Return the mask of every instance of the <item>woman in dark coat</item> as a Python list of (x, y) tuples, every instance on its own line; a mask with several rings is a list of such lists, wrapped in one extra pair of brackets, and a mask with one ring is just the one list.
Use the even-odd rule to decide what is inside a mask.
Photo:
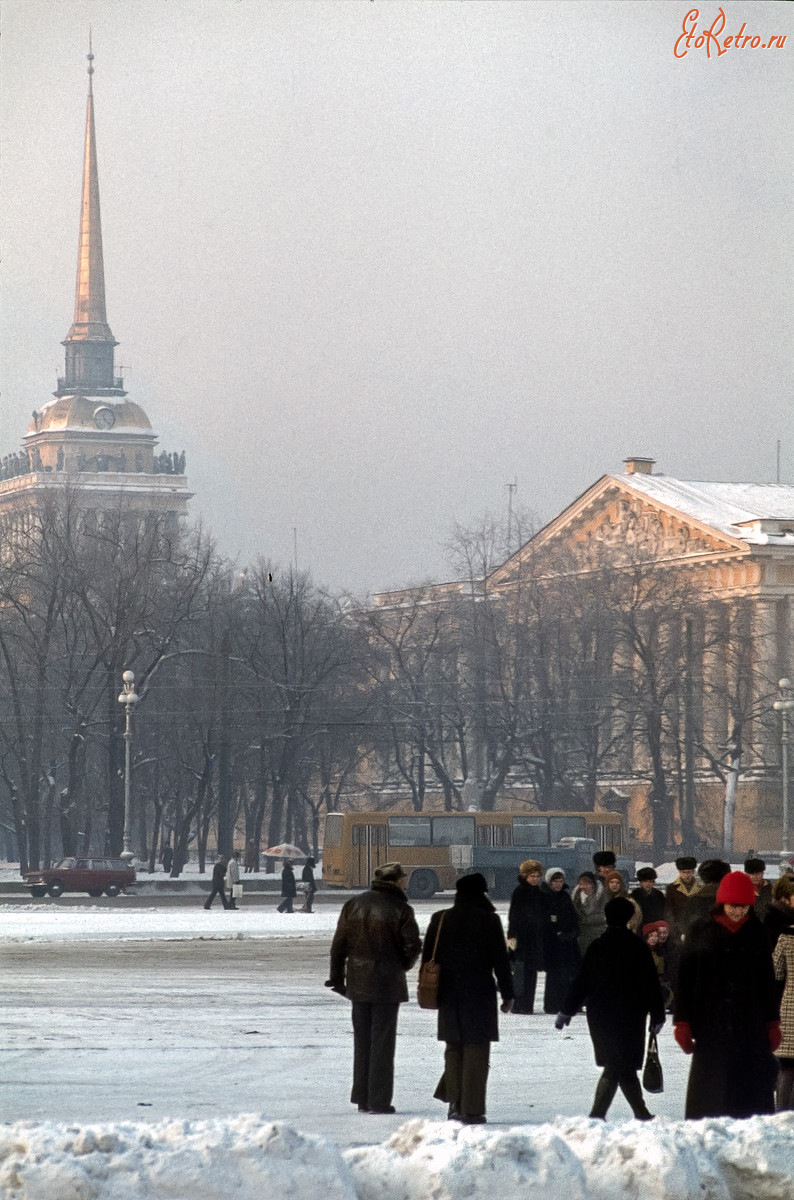
[(502, 999), (502, 1012), (510, 1012), (513, 998), (513, 985), (506, 943), (501, 921), (488, 897), (486, 879), (479, 873), (461, 877), (457, 882), (454, 907), (433, 913), (424, 941), (421, 961), (432, 959), (437, 936), (438, 944), (435, 956), (440, 968), (438, 1023), (438, 1039), (446, 1043), (443, 1075), (434, 1095), (449, 1104), (448, 1116), (468, 1124), (485, 1123), (487, 1081), (489, 1066), (490, 1042), (498, 1040), (497, 986)]
[(544, 883), (541, 888), (545, 896), (548, 908), (548, 919), (544, 942), (545, 979), (544, 1000), (544, 1012), (556, 1014), (561, 1010), (570, 985), (578, 971), (581, 961), (577, 938), (579, 929), (578, 918), (565, 884), (564, 872), (559, 868), (551, 868), (546, 873)]
[(646, 1107), (637, 1073), (643, 1063), (646, 1030), (649, 1020), (651, 1030), (658, 1033), (665, 1021), (663, 997), (651, 953), (647, 946), (626, 927), (634, 907), (626, 897), (615, 897), (604, 906), (608, 930), (587, 949), (580, 971), (570, 988), (556, 1023), (557, 1028), (562, 1029), (584, 1004), (596, 1062), (603, 1070), (597, 1086), (590, 1117), (604, 1119), (619, 1086), (637, 1120), (649, 1120), (653, 1117)]
[(675, 1001), (675, 1038), (685, 1053), (693, 1055), (687, 1090), (685, 1116), (689, 1118), (725, 1116), (739, 1118), (774, 1112), (774, 1094), (777, 1066), (773, 1053), (781, 1043), (779, 1003), (768, 941), (752, 907), (756, 896), (751, 879), (742, 871), (727, 874), (719, 885), (711, 918), (695, 922), (688, 930), (681, 959)]
[(312, 856), (308, 856), (302, 871), (301, 881), (305, 888), (305, 899), (300, 911), (310, 913), (313, 911), (313, 904), (314, 896), (317, 890), (314, 873), (316, 862)]
[(538, 971), (544, 969), (544, 942), (548, 917), (547, 901), (540, 888), (542, 866), (537, 860), (525, 860), (519, 868), (518, 883), (511, 897), (508, 919), (508, 945), (511, 955), (515, 994), (514, 1013), (533, 1014)]
[(277, 911), (281, 913), (293, 913), (293, 902), (297, 889), (293, 867), (289, 861), (285, 861), (282, 871), (281, 880), (281, 894), (282, 898), (281, 902), (277, 907)]

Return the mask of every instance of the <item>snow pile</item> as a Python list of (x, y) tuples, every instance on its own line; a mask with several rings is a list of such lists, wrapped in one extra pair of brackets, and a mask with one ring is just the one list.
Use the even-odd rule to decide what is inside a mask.
[(94, 1126), (21, 1123), (0, 1128), (0, 1196), (5, 1200), (229, 1200), (262, 1200), (266, 1197), (355, 1200), (356, 1194), (349, 1171), (332, 1141), (303, 1134), (284, 1122), (263, 1123), (261, 1118), (248, 1114), (227, 1120), (206, 1122), (171, 1121), (150, 1125), (134, 1123)]
[(266, 1123), (252, 1114), (220, 1121), (90, 1126), (20, 1123), (0, 1130), (0, 1192), (4, 1200), (224, 1200), (259, 1200), (277, 1194), (281, 1200), (491, 1200), (496, 1196), (543, 1195), (552, 1200), (621, 1200), (642, 1195), (643, 1200), (679, 1200), (700, 1195), (706, 1200), (789, 1200), (794, 1159), (794, 1112), (739, 1122), (724, 1120), (611, 1125), (582, 1118), (561, 1118), (551, 1124), (498, 1129), (415, 1120), (405, 1123), (386, 1144), (339, 1151), (331, 1141), (301, 1133), (285, 1122)]

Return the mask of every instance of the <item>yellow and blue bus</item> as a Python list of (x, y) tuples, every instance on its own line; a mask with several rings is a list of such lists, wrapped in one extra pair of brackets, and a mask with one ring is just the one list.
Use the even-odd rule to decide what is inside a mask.
[[(508, 881), (514, 882), (521, 861), (532, 856), (548, 866), (559, 865), (568, 872), (592, 869), (592, 853), (596, 850), (612, 850), (618, 858), (623, 855), (625, 840), (620, 813), (555, 811), (520, 813), (493, 812), (435, 813), (400, 812), (372, 812), (331, 813), (326, 816), (321, 876), (325, 885), (347, 888), (368, 887), (377, 865), (398, 860), (408, 876), (408, 895), (419, 900), (432, 897), (436, 892), (453, 888), (459, 875), (472, 870), (483, 871), (494, 894), (503, 893)], [(617, 863), (626, 875), (632, 873), (628, 859)]]

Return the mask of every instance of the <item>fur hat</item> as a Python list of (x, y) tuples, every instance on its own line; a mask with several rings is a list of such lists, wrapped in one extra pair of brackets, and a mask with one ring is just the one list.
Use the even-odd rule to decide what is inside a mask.
[(521, 862), (519, 869), (519, 873), (523, 878), (532, 873), (542, 874), (543, 869), (542, 865), (539, 861), (531, 859)]
[(608, 927), (626, 926), (634, 914), (634, 906), (628, 898), (622, 896), (618, 896), (608, 901), (605, 906), (604, 912)]
[(597, 879), (594, 873), (588, 870), (585, 870), (580, 873), (577, 880), (577, 884), (580, 883), (582, 879), (588, 879), (596, 888), (597, 884)]
[(669, 923), (663, 920), (659, 920), (654, 922), (650, 922), (642, 926), (642, 936), (644, 937), (653, 932), (659, 932), (664, 929), (669, 931)]
[(374, 876), (374, 880), (381, 882), (397, 882), (407, 876), (399, 862), (391, 862), (383, 864), (375, 869)]
[(487, 880), (481, 873), (477, 872), (459, 877), (456, 882), (456, 895), (465, 899), (471, 899), (478, 898), (486, 894), (488, 890)]
[(625, 887), (625, 881), (621, 873), (616, 870), (614, 870), (607, 873), (604, 877), (604, 884), (606, 885), (613, 879), (618, 879), (622, 887)]
[(596, 867), (615, 867), (616, 860), (614, 852), (607, 850), (596, 851), (593, 855), (593, 862)]
[(731, 871), (720, 882), (716, 897), (717, 903), (741, 906), (754, 904), (756, 897), (754, 886), (748, 874), (742, 871)]
[(638, 870), (636, 874), (637, 881), (643, 881), (648, 880), (655, 881), (657, 878), (657, 872), (651, 867), (643, 867)]
[(695, 857), (691, 856), (681, 856), (675, 859), (675, 866), (678, 871), (693, 870), (697, 867), (697, 861)]
[(553, 879), (557, 877), (562, 877), (564, 883), (565, 881), (565, 873), (560, 867), (552, 867), (547, 870), (544, 877), (546, 885), (550, 885)]
[(730, 873), (730, 865), (722, 860), (709, 860), (702, 861), (698, 869), (698, 874), (703, 883), (708, 884), (718, 884), (726, 875)]
[(751, 857), (745, 860), (743, 869), (747, 874), (763, 873), (766, 869), (766, 863), (761, 859), (757, 857)]

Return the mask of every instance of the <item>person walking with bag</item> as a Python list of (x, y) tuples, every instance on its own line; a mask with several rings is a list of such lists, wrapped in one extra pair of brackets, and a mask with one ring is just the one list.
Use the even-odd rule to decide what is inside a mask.
[(242, 889), (240, 881), (240, 850), (235, 850), (230, 858), (226, 873), (226, 883), (230, 900), (230, 908), (237, 909), (237, 900), (241, 898), (242, 894)]
[(360, 1112), (393, 1113), (394, 1058), (399, 1005), (409, 999), (405, 972), (414, 965), (421, 951), (421, 940), (413, 909), (408, 903), (405, 893), (407, 878), (399, 862), (385, 863), (376, 869), (370, 889), (346, 902), (340, 914), (330, 951), (330, 977), (325, 985), (351, 1001), (354, 1038), (353, 1086), (350, 1099)]
[(435, 911), (430, 921), (422, 950), (423, 964), (434, 958), (439, 967), (437, 1040), (445, 1042), (444, 1071), (434, 1094), (435, 1098), (449, 1104), (448, 1117), (470, 1125), (486, 1123), (486, 1095), (491, 1043), (499, 1040), (497, 1005), (497, 988), (501, 998), (501, 1011), (506, 1013), (512, 1010), (514, 992), (508, 952), (501, 921), (487, 894), (487, 882), (481, 874), (476, 873), (458, 878), (453, 908)]
[(287, 913), (292, 914), (294, 911), (293, 904), (294, 898), (297, 893), (297, 889), (294, 872), (292, 865), (289, 861), (285, 861), (282, 871), (281, 880), (281, 894), (282, 898), (281, 902), (277, 907), (278, 913)]
[(226, 859), (223, 855), (219, 855), (213, 867), (212, 876), (212, 887), (209, 895), (204, 905), (204, 909), (210, 909), (216, 896), (220, 897), (224, 910), (231, 907), (227, 899), (225, 888), (225, 882), (227, 867), (227, 863)]
[(626, 925), (635, 911), (628, 897), (617, 896), (604, 906), (608, 929), (587, 950), (580, 970), (569, 991), (554, 1027), (561, 1030), (570, 1023), (572, 1016), (586, 1004), (586, 1016), (597, 1065), (603, 1068), (594, 1097), (590, 1117), (604, 1119), (619, 1087), (637, 1119), (645, 1121), (654, 1118), (646, 1106), (637, 1072), (643, 1065), (646, 1026), (656, 1035), (665, 1023), (663, 996), (650, 950)]

